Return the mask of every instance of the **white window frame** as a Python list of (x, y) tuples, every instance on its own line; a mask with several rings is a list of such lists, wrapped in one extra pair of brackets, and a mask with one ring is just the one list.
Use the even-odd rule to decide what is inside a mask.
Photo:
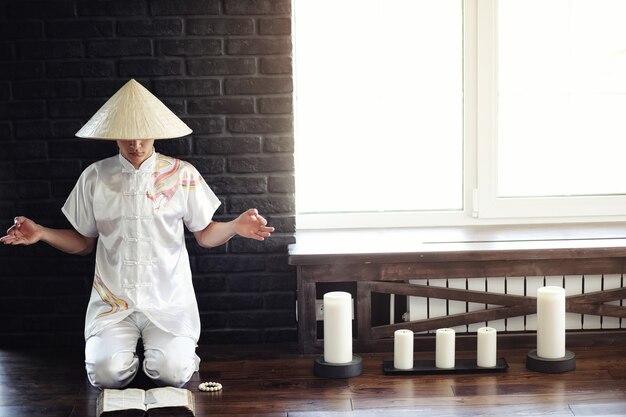
[(475, 225), (570, 223), (620, 221), (626, 221), (626, 196), (547, 198), (497, 198), (497, 42), (497, 0), (464, 0), (463, 23), (464, 27), (463, 52), (464, 105), (463, 172), (464, 176), (463, 193), (463, 209), (458, 211), (354, 213), (296, 214), (297, 229), (383, 228), (396, 227), (450, 226)]
[[(478, 0), (477, 23), (478, 78), (477, 83), (481, 86), (477, 98), (477, 124), (478, 152), (477, 156), (478, 168), (477, 176), (478, 204), (477, 210), (479, 218), (527, 218), (531, 221), (538, 216), (552, 218), (556, 221), (572, 221), (567, 218), (591, 221), (595, 219), (612, 220), (606, 216), (622, 216), (626, 211), (626, 196), (591, 196), (516, 198), (498, 198), (497, 169), (497, 148), (498, 144), (497, 131), (497, 24), (497, 0)], [(534, 217), (529, 217), (529, 213), (534, 213)]]

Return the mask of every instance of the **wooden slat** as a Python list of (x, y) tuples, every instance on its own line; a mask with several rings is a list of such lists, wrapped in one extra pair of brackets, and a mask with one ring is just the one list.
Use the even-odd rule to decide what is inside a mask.
[(505, 294), (500, 294), (469, 290), (401, 283), (394, 283), (371, 281), (359, 283), (368, 288), (372, 292), (388, 293), (454, 300), (487, 304), (492, 304), (504, 306), (536, 306), (536, 298)]
[(515, 306), (513, 307), (501, 307), (484, 310), (432, 318), (424, 320), (372, 327), (370, 334), (373, 339), (379, 339), (392, 336), (395, 330), (404, 329), (408, 329), (417, 332), (428, 330), (435, 330), (441, 328), (447, 328), (457, 326), (463, 324), (501, 319), (509, 317), (515, 317), (527, 314), (536, 310), (530, 306)]
[(623, 258), (601, 258), (585, 259), (573, 257), (561, 259), (519, 260), (498, 260), (480, 261), (475, 259), (468, 261), (414, 262), (409, 261), (385, 264), (382, 270), (382, 280), (403, 280), (423, 278), (460, 278), (472, 276), (497, 277), (504, 276), (537, 276), (561, 274), (565, 275), (604, 274), (621, 273), (625, 272), (626, 268)]
[(315, 283), (302, 281), (298, 281), (298, 323), (308, 323), (308, 326), (302, 327), (298, 333), (299, 343), (302, 346), (309, 344), (315, 341), (317, 337), (316, 314), (315, 310), (316, 292), (316, 288)]
[(591, 292), (583, 294), (572, 296), (567, 297), (568, 305), (573, 304), (598, 303), (602, 303), (617, 300), (626, 299), (626, 288), (618, 288), (616, 289), (609, 289), (601, 291)]

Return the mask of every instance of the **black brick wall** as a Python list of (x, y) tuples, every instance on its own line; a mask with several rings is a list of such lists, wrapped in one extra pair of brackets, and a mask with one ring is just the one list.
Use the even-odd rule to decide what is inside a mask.
[[(287, 263), (287, 245), (294, 241), (294, 183), (291, 36), (291, 5), (290, 0), (0, 0), (0, 229), (9, 228), (15, 215), (24, 215), (50, 227), (70, 227), (59, 210), (82, 170), (91, 162), (117, 153), (114, 142), (75, 139), (74, 134), (128, 78), (135, 78), (158, 96), (195, 131), (190, 137), (156, 142), (157, 151), (193, 162), (224, 203), (216, 220), (229, 220), (249, 207), (257, 207), (278, 229), (272, 238), (263, 243), (236, 238), (226, 245), (211, 250), (201, 249), (188, 236), (188, 244), (203, 327), (200, 344), (296, 342), (295, 305), (296, 273)], [(81, 345), (84, 315), (92, 282), (93, 258), (65, 255), (43, 244), (26, 247), (0, 246), (0, 346)]]

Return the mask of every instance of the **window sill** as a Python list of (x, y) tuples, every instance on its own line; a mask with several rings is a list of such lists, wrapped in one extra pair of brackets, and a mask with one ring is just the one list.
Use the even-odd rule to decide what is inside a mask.
[(303, 230), (296, 233), (296, 243), (289, 246), (290, 263), (294, 265), (316, 264), (334, 262), (374, 262), (379, 259), (384, 262), (400, 262), (404, 259), (409, 262), (477, 261), (484, 260), (513, 260), (626, 257), (626, 222), (604, 223), (474, 226), (380, 229)]

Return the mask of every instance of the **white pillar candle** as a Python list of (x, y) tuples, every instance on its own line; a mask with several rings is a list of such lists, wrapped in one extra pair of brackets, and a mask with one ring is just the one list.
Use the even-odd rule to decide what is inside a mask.
[(480, 367), (495, 367), (497, 362), (497, 329), (490, 327), (483, 327), (478, 329), (477, 334), (477, 365)]
[(454, 368), (455, 364), (455, 333), (454, 329), (445, 328), (436, 330), (436, 355), (435, 366), (438, 368), (443, 368), (445, 369)]
[(537, 289), (537, 355), (542, 358), (551, 359), (561, 358), (565, 356), (565, 289), (557, 286), (548, 286)]
[(394, 368), (399, 369), (412, 369), (414, 360), (413, 356), (414, 344), (414, 331), (403, 329), (394, 332)]
[(337, 291), (324, 294), (323, 301), (324, 323), (324, 361), (328, 363), (340, 364), (347, 363), (352, 361), (352, 306), (350, 293)]

